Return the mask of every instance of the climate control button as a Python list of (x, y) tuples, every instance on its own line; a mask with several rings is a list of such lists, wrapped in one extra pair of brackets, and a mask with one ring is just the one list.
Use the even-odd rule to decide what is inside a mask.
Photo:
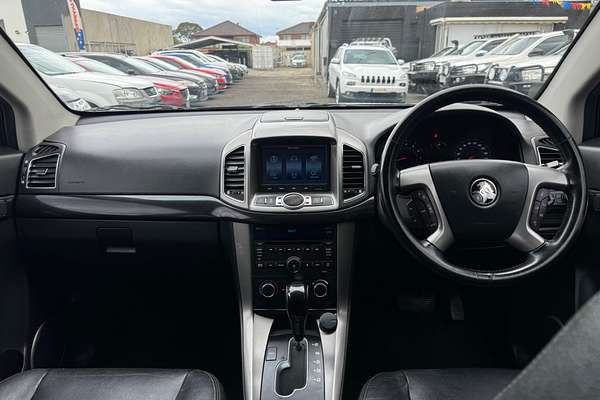
[(275, 284), (271, 282), (264, 282), (260, 285), (259, 290), (259, 292), (261, 296), (267, 299), (269, 299), (275, 296), (277, 289)]
[(316, 281), (313, 285), (313, 294), (318, 298), (323, 298), (327, 296), (328, 292), (328, 284), (327, 282), (323, 280), (318, 280), (320, 281)]

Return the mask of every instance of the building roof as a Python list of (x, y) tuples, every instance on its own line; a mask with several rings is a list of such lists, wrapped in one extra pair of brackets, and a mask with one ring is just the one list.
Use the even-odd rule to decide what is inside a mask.
[(210, 36), (224, 37), (235, 36), (254, 36), (258, 37), (259, 35), (245, 28), (238, 24), (232, 22), (227, 20), (220, 23), (196, 33), (192, 36), (196, 38)]
[(292, 34), (307, 34), (311, 31), (314, 24), (314, 22), (310, 21), (312, 22), (302, 22), (297, 24), (293, 26), (277, 32), (277, 35)]
[(255, 47), (255, 45), (230, 39), (213, 36), (206, 37), (200, 38), (172, 46), (172, 48), (187, 49), (193, 49), (202, 48), (219, 44), (230, 45), (234, 45), (240, 47)]

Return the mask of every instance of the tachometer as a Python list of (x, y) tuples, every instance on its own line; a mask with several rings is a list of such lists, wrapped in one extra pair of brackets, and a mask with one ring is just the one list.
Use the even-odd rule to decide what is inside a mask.
[(406, 140), (402, 145), (398, 153), (398, 156), (396, 161), (398, 169), (404, 169), (423, 164), (424, 162), (424, 153), (422, 148), (414, 141)]
[(470, 139), (463, 142), (457, 146), (455, 154), (457, 160), (478, 159), (487, 159), (491, 157), (491, 152), (488, 146), (484, 143), (478, 140), (474, 139)]

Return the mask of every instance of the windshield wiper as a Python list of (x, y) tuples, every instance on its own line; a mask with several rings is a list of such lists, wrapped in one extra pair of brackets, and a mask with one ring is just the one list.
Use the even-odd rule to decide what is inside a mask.
[(174, 106), (164, 104), (160, 104), (149, 106), (133, 106), (120, 104), (118, 105), (113, 105), (100, 107), (96, 107), (89, 110), (90, 112), (103, 111), (138, 111), (159, 110), (177, 110), (182, 108)]

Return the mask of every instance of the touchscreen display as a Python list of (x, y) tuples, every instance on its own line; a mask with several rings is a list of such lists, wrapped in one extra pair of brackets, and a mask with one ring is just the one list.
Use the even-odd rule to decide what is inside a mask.
[(287, 146), (272, 145), (262, 147), (261, 167), (261, 186), (266, 190), (325, 190), (329, 188), (328, 145), (309, 145)]

